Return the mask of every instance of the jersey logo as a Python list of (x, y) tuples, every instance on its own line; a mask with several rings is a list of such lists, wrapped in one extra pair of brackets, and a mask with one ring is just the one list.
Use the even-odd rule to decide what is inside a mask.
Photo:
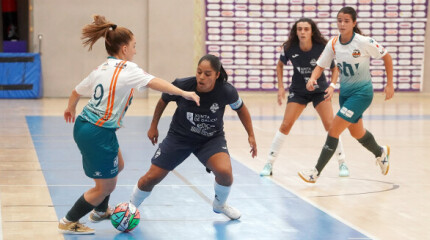
[(291, 92), (288, 97), (289, 99), (290, 97), (290, 99), (294, 97), (294, 92)]
[(215, 113), (219, 108), (219, 107), (218, 103), (213, 103), (211, 107), (210, 106), (210, 110), (213, 112), (211, 113)]
[(161, 150), (162, 149), (158, 148), (153, 158), (155, 159), (159, 157), (161, 154)]
[(316, 59), (312, 59), (310, 62), (311, 67), (312, 66), (316, 66), (317, 64), (317, 63)]
[(361, 53), (359, 49), (354, 49), (352, 55), (354, 58), (357, 58), (361, 56)]
[(292, 54), (292, 58), (296, 58), (300, 55), (298, 54), (294, 54), (293, 56)]
[(117, 63), (116, 62), (115, 67), (120, 67), (118, 68), (125, 69), (127, 66), (127, 64), (125, 64), (119, 65), (122, 63), (120, 62), (121, 63)]
[(114, 159), (113, 166), (113, 167), (117, 167), (118, 165), (118, 156)]
[(101, 177), (102, 176), (101, 172), (97, 171), (95, 172), (94, 172), (93, 176), (96, 177)]
[(187, 113), (187, 120), (193, 124), (194, 125), (196, 125), (193, 119), (194, 119), (193, 114), (194, 113), (188, 112)]
[(354, 112), (350, 110), (345, 107), (343, 107), (340, 109), (340, 113), (349, 118), (351, 118), (354, 114)]

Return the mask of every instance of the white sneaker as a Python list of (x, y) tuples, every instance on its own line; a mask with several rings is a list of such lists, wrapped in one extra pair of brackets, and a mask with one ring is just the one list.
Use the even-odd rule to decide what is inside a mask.
[(111, 216), (114, 211), (114, 209), (109, 206), (108, 207), (105, 213), (97, 212), (94, 208), (90, 213), (88, 218), (90, 222), (96, 223), (105, 220), (109, 220)]
[(344, 163), (342, 163), (339, 167), (339, 177), (349, 177), (349, 170), (346, 164)]
[(381, 156), (376, 158), (376, 164), (378, 164), (379, 165), (381, 169), (381, 173), (386, 176), (389, 170), (389, 163), (390, 147), (388, 146), (382, 146), (382, 154)]
[(241, 213), (236, 209), (226, 204), (222, 205), (217, 205), (214, 201), (213, 206), (213, 211), (216, 213), (222, 213), (228, 217), (232, 220), (235, 220), (240, 218), (241, 217)]
[(260, 172), (260, 176), (270, 176), (272, 175), (272, 171), (273, 165), (272, 163), (266, 163), (264, 166), (263, 170)]
[(302, 171), (298, 172), (298, 175), (306, 182), (311, 183), (315, 183), (319, 176), (318, 175), (318, 170), (316, 168), (312, 168), (314, 169)]

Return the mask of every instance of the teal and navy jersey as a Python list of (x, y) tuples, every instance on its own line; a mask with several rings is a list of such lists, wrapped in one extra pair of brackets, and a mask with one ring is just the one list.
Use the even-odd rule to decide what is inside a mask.
[(121, 127), (122, 119), (132, 101), (134, 89), (140, 91), (155, 77), (145, 72), (134, 63), (109, 57), (106, 61), (90, 73), (81, 83), (77, 85), (75, 89), (78, 94), (88, 96), (92, 96), (80, 115), (88, 121), (100, 127), (111, 128), (117, 128)]
[[(289, 60), (293, 64), (294, 72), (292, 78), (292, 82), (289, 88), (290, 92), (310, 93), (306, 88), (306, 84), (311, 76), (313, 70), (317, 64), (317, 60), (323, 51), (325, 46), (321, 44), (317, 43), (313, 43), (311, 50), (305, 52), (301, 50), (298, 44), (290, 46), (288, 49), (285, 49), (281, 52), (279, 61), (280, 60), (285, 66)], [(313, 93), (318, 92), (324, 92), (328, 86), (326, 78), (324, 72), (317, 80), (317, 84), (318, 86)], [(335, 67), (334, 61), (331, 61), (330, 69)]]
[(340, 72), (340, 95), (349, 96), (357, 92), (367, 93), (373, 90), (370, 71), (369, 69), (371, 57), (376, 58), (380, 58), (387, 54), (387, 50), (383, 47), (372, 38), (354, 33), (352, 39), (343, 45), (340, 40), (342, 36), (340, 35), (331, 39), (326, 46), (317, 63), (321, 67), (325, 68), (329, 67), (332, 60), (335, 59)]
[(212, 91), (205, 93), (198, 92), (196, 89), (197, 85), (196, 77), (188, 77), (190, 78), (176, 79), (172, 84), (185, 91), (194, 91), (200, 98), (200, 106), (197, 106), (195, 102), (183, 98), (179, 96), (171, 95), (164, 93), (162, 95), (163, 101), (167, 103), (174, 100), (177, 104), (177, 108), (172, 119), (169, 130), (169, 134), (172, 134), (181, 138), (185, 141), (192, 142), (196, 142), (205, 141), (215, 136), (224, 135), (223, 126), (223, 118), (225, 110), (225, 106), (228, 105), (234, 110), (239, 110), (243, 105), (242, 99), (239, 96), (237, 91), (230, 83), (217, 81)]

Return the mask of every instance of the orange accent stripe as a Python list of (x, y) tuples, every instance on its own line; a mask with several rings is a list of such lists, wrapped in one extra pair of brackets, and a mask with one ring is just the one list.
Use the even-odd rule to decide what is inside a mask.
[(116, 82), (117, 79), (119, 74), (122, 69), (122, 67), (125, 63), (125, 61), (121, 61), (117, 66), (112, 77), (110, 86), (109, 90), (108, 101), (106, 109), (104, 116), (97, 121), (95, 125), (100, 126), (100, 127), (110, 118), (112, 109), (113, 107), (113, 99), (115, 90)]
[(131, 91), (126, 103), (126, 104), (122, 112), (121, 113), (121, 114), (117, 123), (118, 125), (119, 126), (120, 126), (120, 122), (123, 116), (125, 110), (129, 105), (130, 98), (133, 96), (134, 89), (131, 89)]
[(335, 45), (338, 39), (338, 37), (335, 37), (332, 42), (332, 48), (334, 53), (336, 53), (335, 50)]

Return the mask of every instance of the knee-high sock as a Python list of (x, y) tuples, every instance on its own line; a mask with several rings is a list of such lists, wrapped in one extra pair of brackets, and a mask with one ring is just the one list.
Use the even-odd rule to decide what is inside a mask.
[(339, 135), (339, 139), (337, 147), (335, 151), (335, 155), (337, 156), (339, 165), (343, 164), (344, 162), (345, 164), (345, 156), (346, 158), (345, 153), (343, 147), (343, 145), (341, 137)]
[(142, 202), (151, 194), (151, 192), (143, 191), (138, 188), (137, 183), (134, 187), (133, 192), (130, 198), (130, 202), (137, 207), (139, 207)]
[(375, 157), (379, 157), (382, 155), (382, 151), (381, 146), (378, 145), (374, 137), (370, 132), (366, 130), (366, 132), (364, 136), (358, 140), (363, 146), (375, 155)]
[(272, 142), (268, 157), (268, 162), (272, 164), (273, 164), (277, 157), (280, 150), (287, 135), (284, 134), (278, 130), (275, 135), (274, 140), (273, 138)]
[(79, 221), (79, 219), (88, 213), (93, 209), (96, 207), (92, 205), (85, 200), (84, 195), (83, 194), (75, 203), (71, 209), (69, 211), (66, 216), (66, 220), (74, 222)]
[(215, 193), (215, 197), (214, 204), (220, 206), (224, 205), (227, 199), (231, 189), (231, 186), (222, 186), (215, 182), (214, 187)]
[(321, 172), (333, 155), (338, 144), (339, 139), (335, 138), (332, 137), (328, 135), (324, 146), (319, 157), (317, 164), (315, 167), (318, 171), (318, 175), (320, 175)]
[(103, 201), (103, 202), (96, 207), (95, 210), (99, 212), (106, 212), (108, 207), (108, 204), (110, 196), (109, 194)]

